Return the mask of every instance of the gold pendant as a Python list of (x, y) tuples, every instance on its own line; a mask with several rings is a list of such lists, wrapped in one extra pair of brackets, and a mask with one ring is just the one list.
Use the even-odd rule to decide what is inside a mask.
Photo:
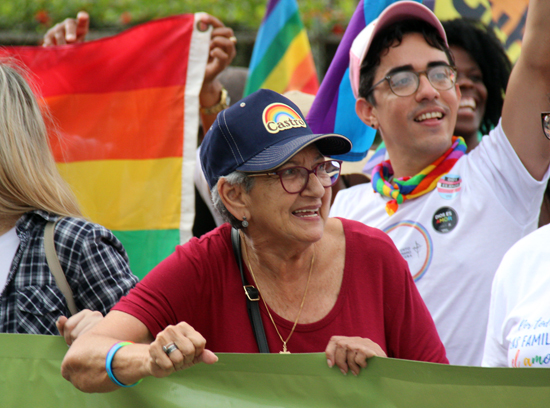
[(292, 354), (287, 350), (286, 343), (283, 343), (283, 350), (279, 352), (281, 353), (279, 354)]

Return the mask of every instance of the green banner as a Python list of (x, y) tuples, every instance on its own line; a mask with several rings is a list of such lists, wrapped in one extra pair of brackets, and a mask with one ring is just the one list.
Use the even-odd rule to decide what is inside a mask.
[(61, 337), (29, 335), (0, 334), (0, 406), (4, 408), (18, 407), (139, 408), (156, 407), (343, 407), (482, 407), (548, 407), (550, 399), (550, 370), (541, 368), (530, 369), (462, 367), (380, 358), (370, 359), (367, 368), (356, 377), (350, 374), (345, 377), (337, 368), (329, 369), (323, 353), (282, 355), (278, 354), (219, 354), (219, 361), (211, 366), (201, 364), (163, 379), (147, 378), (135, 388), (123, 389), (108, 394), (87, 394), (79, 391), (60, 376), (60, 365), (67, 348)]

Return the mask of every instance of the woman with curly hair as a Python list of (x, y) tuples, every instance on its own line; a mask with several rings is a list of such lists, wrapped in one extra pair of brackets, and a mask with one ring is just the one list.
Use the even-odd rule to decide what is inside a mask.
[(505, 92), (512, 65), (502, 45), (491, 28), (477, 21), (460, 18), (442, 23), (447, 35), (449, 46), (454, 57), (458, 75), (457, 82), (460, 87), (461, 97), (455, 129), (455, 135), (464, 137), (469, 152), (478, 145), (481, 135), (488, 134), (491, 129), (497, 125), (501, 115)]

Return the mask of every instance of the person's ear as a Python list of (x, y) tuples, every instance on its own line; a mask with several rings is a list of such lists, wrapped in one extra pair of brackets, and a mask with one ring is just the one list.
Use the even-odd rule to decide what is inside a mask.
[(374, 129), (378, 129), (378, 121), (376, 115), (376, 110), (375, 106), (364, 98), (357, 99), (355, 108), (358, 116), (363, 122)]
[(217, 187), (219, 196), (227, 210), (237, 219), (241, 220), (245, 217), (249, 218), (250, 216), (247, 207), (248, 195), (244, 190), (243, 186), (239, 184), (233, 185), (227, 182), (223, 177), (218, 180)]

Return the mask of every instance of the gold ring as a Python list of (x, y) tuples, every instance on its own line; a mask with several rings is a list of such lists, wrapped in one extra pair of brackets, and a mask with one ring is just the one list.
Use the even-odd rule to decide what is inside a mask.
[(229, 36), (229, 40), (235, 44), (237, 43), (237, 38), (235, 36), (231, 36), (230, 38)]

